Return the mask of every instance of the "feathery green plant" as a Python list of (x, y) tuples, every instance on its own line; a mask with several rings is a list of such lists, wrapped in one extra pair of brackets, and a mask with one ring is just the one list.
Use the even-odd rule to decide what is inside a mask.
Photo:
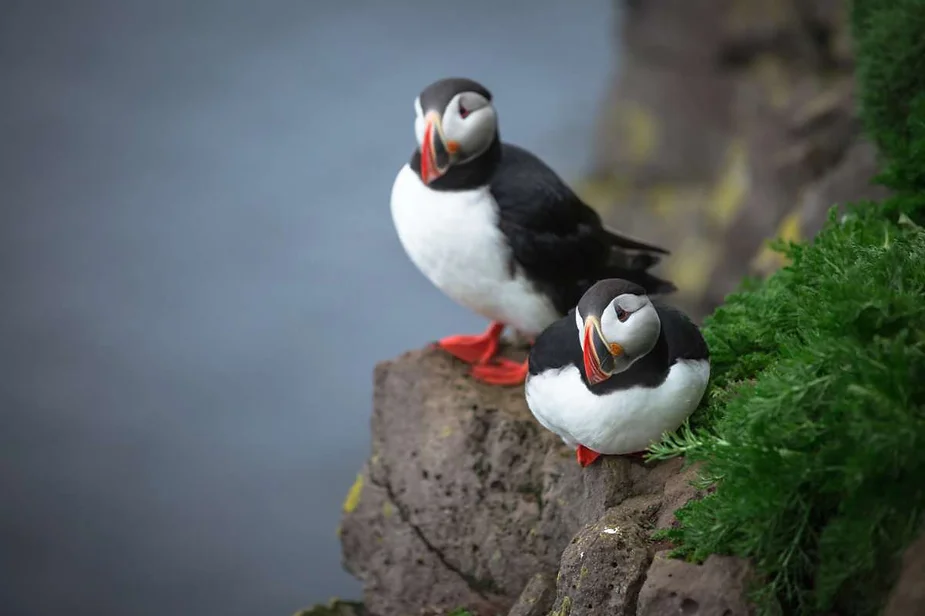
[(751, 558), (762, 578), (754, 597), (762, 614), (813, 615), (835, 610), (843, 616), (877, 614), (895, 578), (901, 553), (925, 524), (925, 228), (925, 127), (925, 0), (856, 0), (852, 17), (859, 58), (860, 101), (866, 129), (880, 149), (883, 171), (878, 180), (896, 192), (887, 201), (856, 203), (841, 220), (832, 211), (825, 227), (810, 244), (777, 245), (792, 263), (764, 281), (750, 281), (705, 321), (703, 330), (712, 354), (711, 390), (689, 425), (650, 448), (651, 458), (660, 459), (681, 455), (703, 463), (702, 481), (714, 490), (678, 511), (680, 526), (662, 534), (676, 543), (676, 554), (698, 561), (715, 552)]

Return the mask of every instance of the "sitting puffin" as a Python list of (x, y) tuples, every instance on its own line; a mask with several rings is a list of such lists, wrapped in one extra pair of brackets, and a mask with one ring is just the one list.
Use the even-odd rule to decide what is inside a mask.
[(482, 335), (445, 337), (436, 344), (454, 356), (473, 365), (472, 375), (479, 380), (500, 385), (522, 385), (527, 373), (527, 363), (496, 358), (501, 333), (507, 325), (531, 339), (569, 311), (596, 280), (616, 276), (636, 282), (649, 293), (669, 293), (675, 286), (647, 272), (667, 251), (605, 230), (597, 213), (580, 200), (548, 166), (528, 151), (501, 141), (492, 96), (486, 88), (470, 79), (450, 78), (428, 85), (414, 101), (417, 148), (395, 179), (391, 194), (391, 211), (398, 237), (410, 259), (427, 278), (453, 300), (493, 322)]
[(664, 433), (677, 429), (697, 407), (705, 391), (710, 373), (709, 351), (698, 327), (678, 310), (650, 300), (642, 287), (626, 280), (608, 279), (597, 282), (585, 293), (574, 310), (541, 333), (531, 350), (525, 392), (529, 408), (543, 426), (560, 436), (569, 447), (575, 447), (579, 464), (586, 466), (602, 455), (640, 454)]

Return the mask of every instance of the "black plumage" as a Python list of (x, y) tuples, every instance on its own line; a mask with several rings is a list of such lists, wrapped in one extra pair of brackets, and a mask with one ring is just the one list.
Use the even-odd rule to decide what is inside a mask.
[[(662, 248), (630, 239), (605, 228), (598, 213), (580, 199), (562, 179), (538, 157), (521, 147), (501, 141), (496, 125), (491, 143), (479, 154), (472, 156), (460, 149), (458, 153), (459, 160), (427, 184), (430, 189), (445, 192), (471, 190), (487, 186), (498, 208), (498, 227), (505, 237), (509, 248), (509, 270), (512, 277), (520, 270), (532, 281), (538, 291), (548, 297), (558, 314), (566, 314), (596, 281), (608, 278), (620, 278), (639, 284), (648, 295), (666, 294), (675, 290), (675, 285), (648, 272), (668, 251)], [(418, 99), (422, 110), (444, 114), (454, 97), (463, 92), (473, 92), (492, 102), (492, 93), (472, 79), (454, 77), (436, 81), (424, 89)], [(422, 170), (421, 151), (419, 147), (411, 157), (410, 166), (420, 178)]]
[(593, 393), (601, 395), (635, 386), (656, 387), (664, 382), (672, 365), (681, 359), (696, 360), (709, 360), (709, 350), (697, 326), (683, 313), (672, 307), (653, 300), (653, 304), (661, 321), (661, 331), (653, 350), (636, 361), (627, 370), (614, 374), (601, 383), (590, 385), (585, 372), (574, 309), (553, 324), (537, 337), (529, 356), (529, 375), (534, 376), (546, 371), (559, 369), (574, 365), (579, 369), (583, 383)]
[[(660, 261), (660, 255), (670, 254), (665, 249), (627, 238), (605, 228), (598, 213), (582, 201), (566, 183), (537, 156), (518, 146), (503, 142), (496, 136), (492, 146), (481, 156), (451, 168), (446, 174), (430, 184), (431, 189), (444, 191), (469, 190), (487, 184), (499, 210), (499, 226), (511, 250), (511, 271), (518, 264), (540, 290), (548, 296), (557, 310), (563, 314), (574, 306), (586, 290), (598, 280), (606, 278), (621, 278), (640, 284), (648, 295), (666, 294), (674, 291), (676, 286), (646, 271)], [(409, 164), (420, 175), (420, 150), (416, 150)]]
[(646, 271), (658, 262), (667, 250), (627, 238), (604, 228), (599, 214), (584, 202), (537, 156), (515, 145), (503, 143), (500, 163), (489, 184), (490, 191), (499, 208), (499, 227), (507, 239), (513, 259), (550, 298), (560, 313), (564, 313), (576, 305), (584, 292), (599, 279), (620, 278), (639, 284), (647, 294), (664, 294), (676, 290), (674, 285)]

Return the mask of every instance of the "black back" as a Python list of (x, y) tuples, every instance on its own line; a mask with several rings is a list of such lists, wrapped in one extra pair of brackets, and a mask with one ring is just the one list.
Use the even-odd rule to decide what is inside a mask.
[(626, 238), (604, 229), (596, 211), (582, 201), (554, 171), (535, 155), (515, 145), (503, 143), (500, 163), (489, 184), (490, 190), (499, 208), (499, 226), (509, 242), (513, 258), (536, 284), (548, 295), (559, 312), (563, 314), (575, 306), (585, 291), (597, 280), (607, 278), (621, 278), (639, 284), (647, 294), (669, 293), (675, 289), (673, 285), (645, 271), (659, 260), (654, 254), (628, 255), (626, 249), (667, 254), (665, 250)]
[(698, 327), (683, 313), (672, 307), (653, 301), (661, 323), (661, 330), (658, 341), (651, 352), (638, 360), (626, 371), (615, 374), (605, 381), (594, 385), (589, 384), (584, 368), (574, 309), (553, 324), (538, 336), (529, 354), (529, 373), (534, 376), (550, 369), (559, 369), (572, 365), (577, 366), (584, 384), (594, 393), (600, 395), (635, 386), (656, 387), (663, 383), (671, 366), (680, 359), (709, 359), (709, 349)]

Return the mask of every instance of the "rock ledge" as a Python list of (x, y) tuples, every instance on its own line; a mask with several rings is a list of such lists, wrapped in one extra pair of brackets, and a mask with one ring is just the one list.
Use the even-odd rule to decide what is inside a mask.
[(606, 457), (584, 470), (575, 462), (574, 453), (537, 423), (525, 405), (521, 388), (492, 388), (468, 378), (464, 364), (433, 348), (408, 353), (376, 367), (371, 455), (346, 500), (340, 534), (346, 568), (364, 582), (364, 605), (369, 614), (383, 616), (446, 614), (463, 607), (478, 616), (510, 614), (520, 616), (548, 614), (595, 615), (650, 614), (659, 597), (693, 591), (673, 584), (689, 579), (702, 579), (692, 599), (703, 605), (730, 605), (729, 616), (745, 613), (739, 587), (725, 588), (728, 579), (740, 579), (744, 573), (715, 573), (708, 562), (703, 568), (675, 561), (671, 566), (690, 571), (685, 579), (669, 575), (656, 584), (650, 571), (665, 567), (650, 534), (673, 523), (675, 510), (697, 494), (690, 485), (693, 469), (683, 469), (680, 459), (654, 465), (633, 459)]

